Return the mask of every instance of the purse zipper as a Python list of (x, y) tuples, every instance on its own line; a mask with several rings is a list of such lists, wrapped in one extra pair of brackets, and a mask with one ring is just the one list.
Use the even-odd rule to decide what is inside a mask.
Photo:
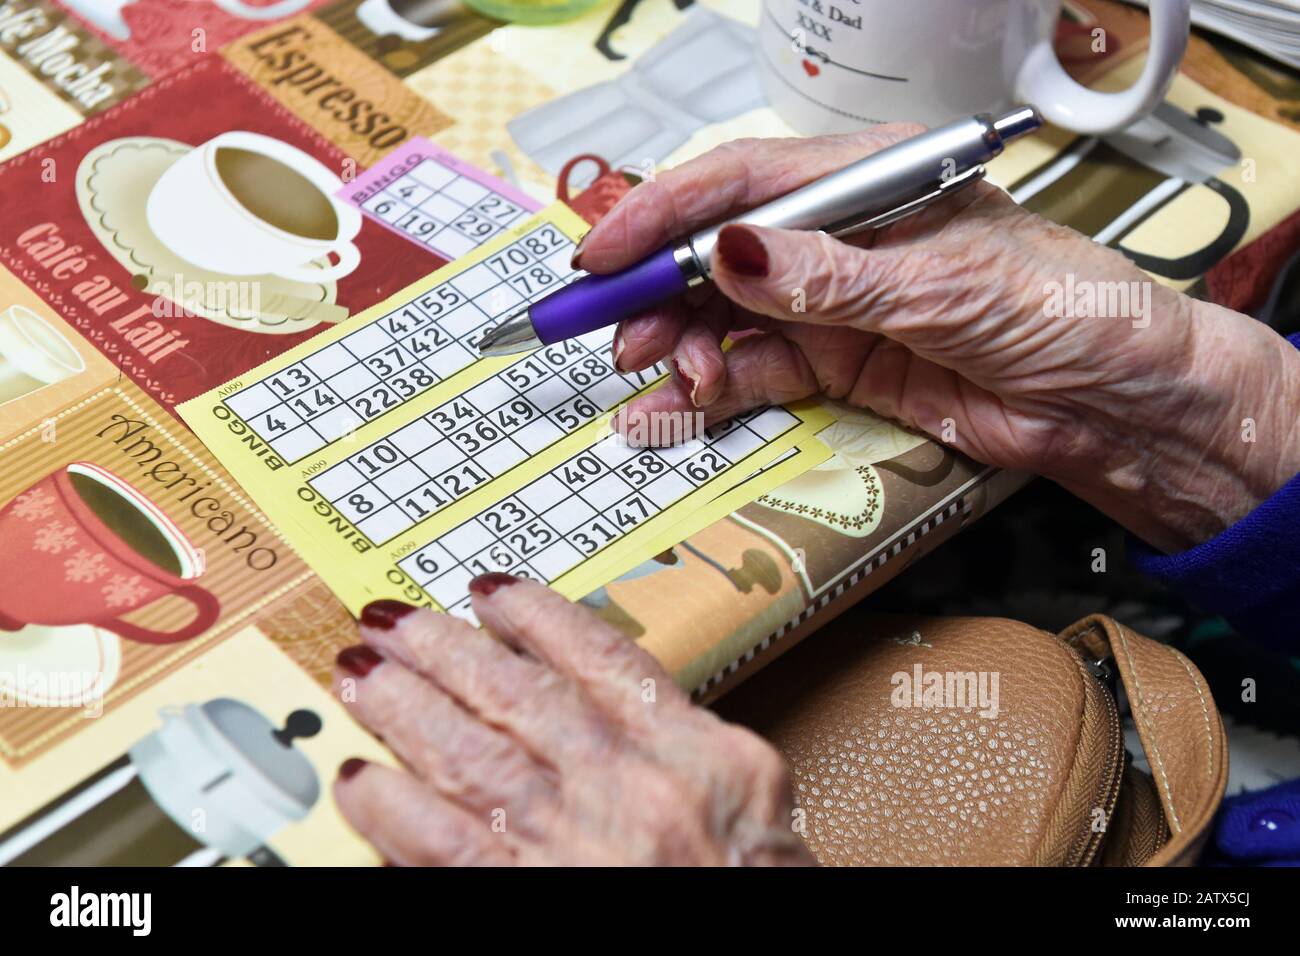
[(1102, 695), (1111, 718), (1111, 736), (1109, 754), (1110, 779), (1106, 782), (1102, 807), (1106, 828), (1100, 832), (1094, 832), (1089, 825), (1089, 837), (1084, 846), (1079, 865), (1084, 866), (1092, 865), (1109, 830), (1123, 778), (1124, 760), (1123, 733), (1115, 697), (1109, 685), (1111, 674), (1109, 663), (1111, 657), (1085, 660), (1088, 671), (1101, 686)]

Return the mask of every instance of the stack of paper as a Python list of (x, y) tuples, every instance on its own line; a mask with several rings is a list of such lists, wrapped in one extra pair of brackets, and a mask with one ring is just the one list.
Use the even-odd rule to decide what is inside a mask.
[[(1221, 34), (1295, 68), (1300, 68), (1300, 0), (1193, 0), (1191, 10), (1192, 21), (1195, 25)], [(1129, 0), (1142, 6), (1149, 6), (1149, 0)]]

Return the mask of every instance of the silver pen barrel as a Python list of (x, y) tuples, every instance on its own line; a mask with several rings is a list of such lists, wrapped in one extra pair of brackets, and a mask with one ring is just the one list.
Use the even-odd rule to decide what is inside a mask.
[(718, 233), (729, 222), (798, 230), (822, 230), (832, 234), (843, 233), (852, 226), (908, 204), (936, 187), (998, 156), (1006, 141), (1037, 129), (1042, 123), (1033, 107), (1021, 107), (998, 117), (982, 114), (956, 121), (893, 145), (733, 219), (693, 234), (684, 246), (691, 251), (697, 276), (709, 276)]

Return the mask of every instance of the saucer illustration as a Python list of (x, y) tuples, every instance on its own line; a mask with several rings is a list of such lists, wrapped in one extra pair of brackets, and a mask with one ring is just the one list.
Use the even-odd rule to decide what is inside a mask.
[[(162, 243), (149, 228), (146, 216), (147, 200), (154, 185), (168, 168), (193, 148), (186, 144), (156, 137), (130, 137), (103, 142), (84, 156), (76, 173), (76, 193), (83, 216), (97, 238), (117, 261), (134, 276), (137, 288), (170, 297), (172, 285), (179, 276), (189, 289), (201, 290), (202, 301), (185, 301), (185, 308), (221, 325), (264, 334), (292, 334), (322, 322), (335, 323), (347, 318), (348, 310), (335, 302), (337, 290), (335, 282), (304, 283), (273, 275), (233, 276), (209, 271), (187, 262)], [(260, 299), (255, 310), (249, 310), (239, 297), (229, 295), (227, 290), (239, 287), (257, 283)], [(331, 264), (324, 257), (311, 264), (323, 270)]]
[(849, 466), (837, 455), (823, 463), (756, 500), (758, 504), (819, 523), (849, 537), (865, 537), (874, 531), (883, 513), (880, 479), (871, 466)]
[(36, 707), (82, 707), (103, 699), (118, 678), (121, 665), (121, 641), (115, 633), (90, 624), (59, 626), (30, 624), (0, 640), (0, 671), (14, 676), (13, 696), (19, 704)]
[(884, 493), (876, 466), (925, 444), (928, 440), (872, 413), (829, 402), (834, 407), (838, 420), (817, 436), (836, 453), (829, 459), (758, 499), (758, 504), (815, 522), (848, 537), (866, 537), (874, 531), (883, 517)]

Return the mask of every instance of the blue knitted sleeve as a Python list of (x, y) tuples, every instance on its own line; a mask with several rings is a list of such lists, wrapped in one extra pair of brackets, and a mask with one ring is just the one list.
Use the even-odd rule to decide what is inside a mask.
[[(1163, 555), (1133, 537), (1129, 539), (1129, 556), (1142, 572), (1164, 583), (1203, 610), (1221, 615), (1242, 635), (1288, 654), (1300, 653), (1300, 475), (1296, 476), (1257, 508), (1217, 536), (1186, 551), (1172, 555)], [(1300, 349), (1300, 333), (1288, 339)], [(1300, 408), (1296, 425), (1300, 428)]]
[[(1134, 537), (1128, 538), (1128, 554), (1141, 571), (1178, 592), (1201, 609), (1223, 615), (1241, 635), (1286, 653), (1300, 653), (1300, 474), (1296, 476), (1265, 502), (1223, 533), (1179, 554), (1160, 554)], [(1300, 332), (1289, 339), (1300, 350)], [(1300, 411), (1296, 411), (1296, 427), (1300, 427)]]

